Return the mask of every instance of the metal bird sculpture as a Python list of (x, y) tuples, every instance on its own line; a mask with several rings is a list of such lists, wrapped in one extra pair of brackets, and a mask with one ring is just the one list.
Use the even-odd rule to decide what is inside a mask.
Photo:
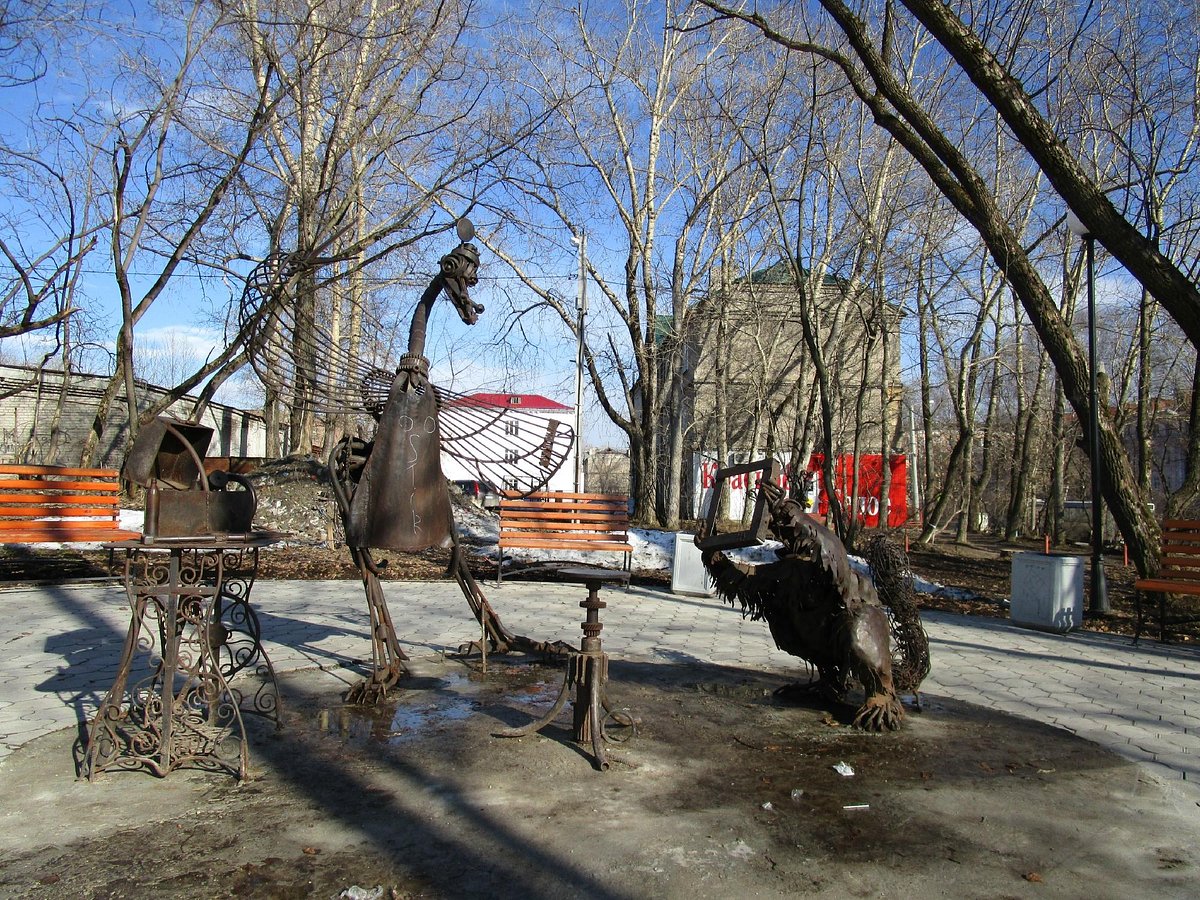
[[(717, 548), (706, 522), (696, 540), (705, 566), (725, 601), (739, 604), (745, 616), (766, 622), (778, 648), (802, 659), (817, 670), (819, 681), (787, 686), (785, 693), (813, 692), (840, 703), (855, 680), (863, 686), (866, 697), (853, 719), (855, 727), (875, 731), (899, 729), (904, 713), (897, 691), (895, 661), (890, 640), (894, 628), (871, 580), (857, 573), (850, 565), (844, 545), (837, 535), (820, 524), (770, 479), (759, 481), (770, 534), (782, 544), (775, 562), (756, 565), (734, 561)], [(908, 639), (897, 646), (904, 690), (915, 692), (928, 669), (928, 651), (914, 602), (902, 612)], [(889, 572), (884, 581), (894, 583), (894, 573)]]
[(472, 224), (464, 218), (458, 222), (459, 245), (444, 256), (411, 316), (407, 350), (392, 367), (368, 361), (318, 321), (311, 311), (289, 299), (288, 287), (303, 269), (302, 261), (272, 255), (251, 273), (241, 304), (242, 329), (251, 334), (252, 363), (265, 384), (285, 385), (292, 397), (292, 416), (318, 412), (359, 414), (375, 421), (370, 439), (351, 435), (338, 441), (329, 452), (328, 469), (351, 554), (362, 575), (371, 621), (373, 672), (347, 694), (350, 702), (371, 703), (385, 697), (407, 670), (379, 577), (380, 569), (372, 550), (417, 552), (434, 547), (452, 547), (450, 568), (483, 632), (484, 650), (554, 652), (557, 647), (508, 632), (470, 572), (460, 546), (440, 457), (443, 452), (505, 489), (528, 493), (541, 489), (567, 457), (574, 442), (574, 430), (564, 424), (433, 386), (424, 352), (426, 329), (435, 302), (444, 294), (466, 325), (474, 325), (485, 308), (471, 300), (469, 290), (477, 284), (479, 257)]

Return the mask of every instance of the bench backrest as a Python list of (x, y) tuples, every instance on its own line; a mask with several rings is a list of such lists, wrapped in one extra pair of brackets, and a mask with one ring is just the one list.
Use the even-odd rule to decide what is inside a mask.
[(1200, 520), (1181, 519), (1163, 521), (1160, 568), (1156, 578), (1189, 581), (1200, 581)]
[(625, 495), (547, 491), (522, 496), (514, 492), (503, 492), (500, 505), (500, 546), (530, 546), (533, 540), (538, 547), (552, 549), (610, 549), (619, 544), (622, 550), (628, 543), (629, 516), (628, 499)]
[(120, 487), (119, 474), (116, 470), (43, 465), (0, 464), (0, 543), (15, 543), (118, 540), (124, 537), (135, 537), (138, 533), (119, 529)]

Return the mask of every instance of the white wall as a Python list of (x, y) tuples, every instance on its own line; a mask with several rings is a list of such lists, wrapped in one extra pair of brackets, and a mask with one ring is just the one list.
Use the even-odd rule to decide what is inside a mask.
[[(62, 372), (0, 364), (0, 459), (45, 464), (77, 464), (88, 432), (94, 420), (99, 398), (108, 378), (92, 375), (72, 375), (60, 411), (58, 403), (63, 381)], [(257, 457), (265, 455), (266, 439), (263, 421), (259, 415), (214, 403), (202, 418), (202, 423), (215, 431), (207, 455)], [(127, 406), (122, 391), (111, 409), (99, 446), (99, 465), (119, 468), (123, 463), (129, 424)], [(139, 382), (139, 407), (145, 408), (147, 396), (162, 395), (160, 389)], [(184, 398), (168, 414), (183, 418), (194, 402), (194, 398)]]
[[(471, 480), (480, 479), (499, 484), (499, 474), (492, 472), (482, 471), (469, 467), (444, 451), (441, 455), (442, 471), (448, 480)], [(545, 490), (566, 491), (574, 491), (575, 460), (579, 447), (578, 437), (561, 466), (550, 478)], [(544, 421), (557, 421), (569, 428), (574, 428), (573, 410), (557, 410), (551, 411), (523, 408), (522, 413), (524, 417), (534, 416)], [(495, 437), (498, 453), (502, 453), (504, 445), (504, 433), (498, 433)]]

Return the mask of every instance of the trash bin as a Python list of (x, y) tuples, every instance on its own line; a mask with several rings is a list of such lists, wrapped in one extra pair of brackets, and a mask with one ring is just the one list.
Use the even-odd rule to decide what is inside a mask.
[(1063, 633), (1082, 626), (1084, 560), (1078, 557), (1049, 555), (1040, 553), (1024, 552), (1013, 555), (1010, 588), (1010, 619), (1015, 624), (1035, 629)]
[(716, 592), (716, 588), (702, 562), (700, 550), (694, 545), (694, 535), (689, 533), (676, 533), (675, 537), (671, 589), (673, 593), (701, 596), (713, 596)]

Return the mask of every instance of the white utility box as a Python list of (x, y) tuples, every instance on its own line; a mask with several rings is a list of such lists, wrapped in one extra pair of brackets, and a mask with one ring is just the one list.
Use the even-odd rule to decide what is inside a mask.
[(1084, 570), (1084, 559), (1071, 556), (1059, 556), (1027, 552), (1014, 554), (1012, 561), (1010, 604), (1010, 618), (1014, 624), (1042, 630), (1064, 633), (1082, 626)]
[(703, 564), (700, 550), (694, 545), (694, 535), (687, 533), (676, 533), (675, 537), (671, 589), (673, 593), (703, 596), (713, 596), (716, 592), (716, 588)]

